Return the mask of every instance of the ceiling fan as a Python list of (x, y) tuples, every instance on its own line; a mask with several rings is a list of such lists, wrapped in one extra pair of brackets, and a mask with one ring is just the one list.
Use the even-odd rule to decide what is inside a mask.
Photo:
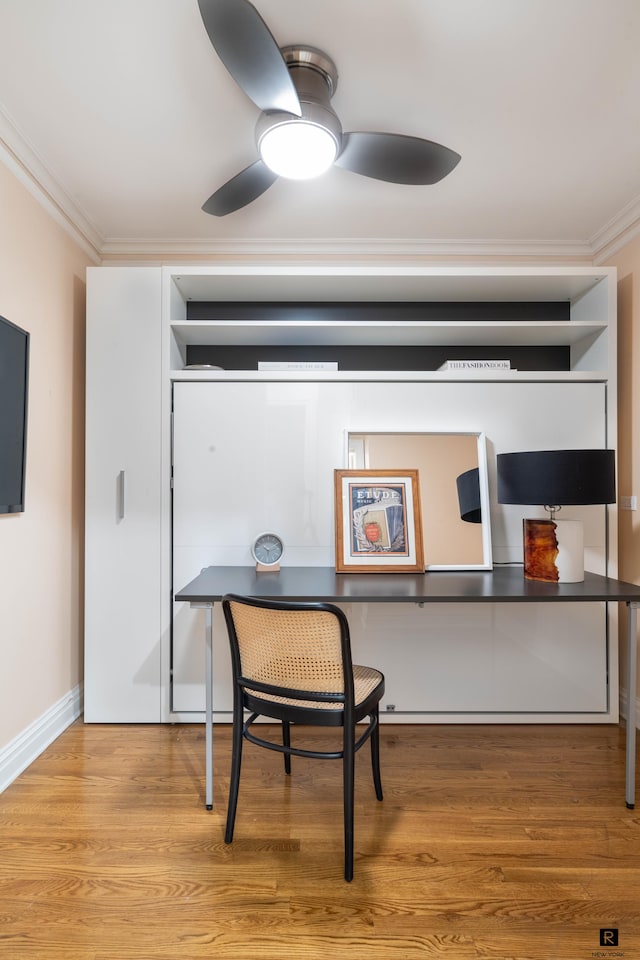
[(433, 141), (399, 134), (368, 132), (343, 132), (340, 122), (330, 103), (337, 85), (338, 75), (335, 65), (328, 55), (314, 47), (298, 44), (280, 48), (259, 13), (249, 0), (198, 0), (201, 16), (212, 44), (231, 76), (261, 111), (256, 127), (256, 140), (260, 157), (213, 193), (202, 207), (205, 212), (217, 216), (226, 216), (260, 197), (280, 176), (295, 179), (307, 179), (323, 173), (334, 164), (364, 176), (395, 183), (420, 185), (436, 183), (450, 173), (461, 159), (458, 153)]

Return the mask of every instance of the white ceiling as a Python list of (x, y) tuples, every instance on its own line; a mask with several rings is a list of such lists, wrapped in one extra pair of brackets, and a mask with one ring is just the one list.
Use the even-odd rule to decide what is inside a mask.
[(436, 186), (388, 185), (335, 168), (318, 180), (304, 183), (280, 180), (253, 204), (225, 218), (208, 217), (199, 207), (216, 188), (256, 158), (253, 128), (259, 111), (230, 78), (209, 42), (195, 0), (0, 0), (0, 153), (7, 164), (69, 219), (98, 252), (200, 251), (250, 243), (302, 249), (334, 243), (370, 250), (406, 247), (447, 253), (488, 252), (594, 255), (640, 224), (640, 0), (379, 0), (256, 0), (257, 7), (280, 45), (302, 41), (325, 50), (337, 64), (340, 79), (333, 103), (345, 130), (381, 130), (427, 137), (457, 150), (463, 158), (452, 174)]

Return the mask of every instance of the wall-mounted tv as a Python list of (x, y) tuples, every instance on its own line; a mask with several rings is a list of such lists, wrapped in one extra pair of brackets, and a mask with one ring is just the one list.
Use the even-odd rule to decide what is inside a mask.
[(24, 512), (28, 386), (29, 346), (29, 333), (0, 316), (0, 514)]

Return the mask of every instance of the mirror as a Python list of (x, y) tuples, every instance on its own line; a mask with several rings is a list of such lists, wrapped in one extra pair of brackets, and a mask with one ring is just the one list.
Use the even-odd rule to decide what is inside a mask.
[(481, 433), (437, 433), (367, 432), (347, 433), (347, 461), (349, 469), (385, 469), (416, 468), (419, 472), (425, 563), (426, 570), (458, 569), (492, 569), (492, 558), (485, 436)]

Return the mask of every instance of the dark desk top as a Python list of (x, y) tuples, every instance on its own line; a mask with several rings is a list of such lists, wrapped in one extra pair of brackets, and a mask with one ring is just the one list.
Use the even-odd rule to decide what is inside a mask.
[(496, 567), (493, 571), (435, 571), (422, 574), (408, 573), (337, 574), (331, 567), (282, 567), (279, 572), (257, 572), (254, 567), (228, 566), (212, 566), (206, 568), (190, 583), (175, 594), (175, 599), (196, 603), (208, 603), (220, 600), (227, 592), (254, 597), (298, 601), (357, 602), (491, 602), (587, 601), (640, 602), (640, 586), (587, 572), (583, 582), (556, 584), (525, 580), (521, 566)]

